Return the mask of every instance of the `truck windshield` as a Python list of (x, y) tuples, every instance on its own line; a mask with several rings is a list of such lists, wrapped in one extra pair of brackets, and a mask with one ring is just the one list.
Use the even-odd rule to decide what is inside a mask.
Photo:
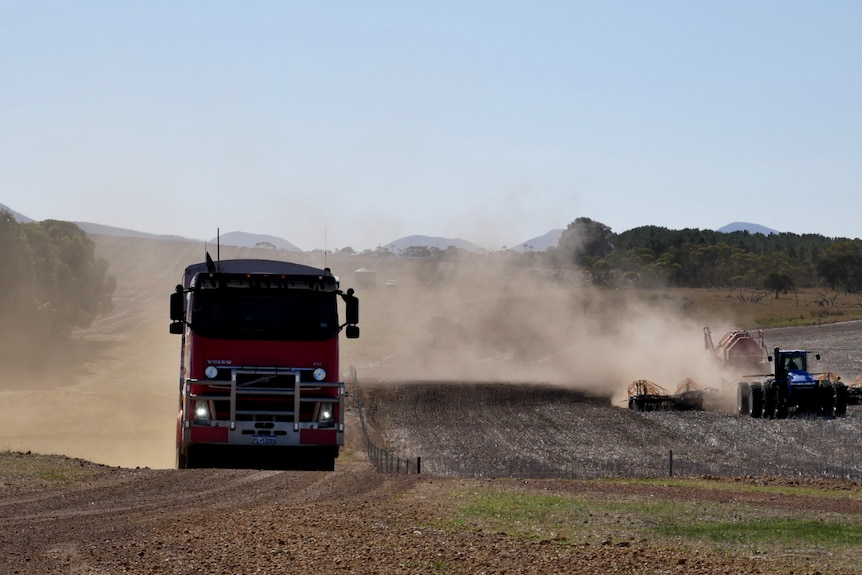
[(219, 339), (303, 341), (319, 341), (335, 337), (338, 332), (337, 307), (334, 293), (319, 292), (307, 290), (214, 289), (195, 291), (192, 295), (191, 329), (198, 335)]

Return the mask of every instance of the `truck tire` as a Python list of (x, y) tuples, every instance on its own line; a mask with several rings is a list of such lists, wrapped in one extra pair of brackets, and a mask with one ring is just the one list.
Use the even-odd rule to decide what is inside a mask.
[(774, 420), (777, 400), (777, 396), (776, 383), (772, 381), (764, 383), (763, 388), (763, 410), (762, 417)]
[(834, 417), (835, 407), (835, 396), (833, 387), (831, 383), (822, 383), (818, 391), (819, 409), (820, 415), (826, 418), (830, 418)]
[(751, 417), (755, 418), (759, 418), (762, 416), (763, 408), (763, 390), (760, 383), (755, 383), (749, 386), (749, 408)]
[(835, 383), (835, 417), (842, 417), (846, 415), (848, 399), (848, 391), (846, 385), (842, 383)]
[(750, 411), (749, 402), (749, 386), (748, 382), (742, 381), (738, 383), (737, 404), (739, 415), (749, 415)]

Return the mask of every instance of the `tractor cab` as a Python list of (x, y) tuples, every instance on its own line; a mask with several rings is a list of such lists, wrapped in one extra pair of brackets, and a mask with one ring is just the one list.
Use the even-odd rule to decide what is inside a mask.
[[(803, 350), (783, 350), (775, 348), (773, 357), (769, 357), (770, 361), (774, 361), (774, 372), (775, 380), (785, 382), (789, 384), (806, 384), (815, 383), (814, 379), (808, 371), (808, 352)], [(820, 354), (815, 354), (816, 359), (820, 360)]]

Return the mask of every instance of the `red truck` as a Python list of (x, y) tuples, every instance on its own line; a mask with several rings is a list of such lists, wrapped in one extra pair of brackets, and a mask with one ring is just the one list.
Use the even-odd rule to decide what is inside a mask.
[[(177, 467), (244, 467), (333, 470), (340, 446), (344, 444), (344, 383), (339, 381), (339, 333), (344, 329), (347, 338), (358, 338), (358, 301), (352, 288), (343, 293), (332, 271), (289, 262), (255, 259), (213, 261), (207, 253), (206, 262), (189, 265), (170, 299), (170, 333), (182, 336), (179, 385), (179, 413), (177, 419)], [(338, 323), (338, 297), (344, 301), (344, 323)]]

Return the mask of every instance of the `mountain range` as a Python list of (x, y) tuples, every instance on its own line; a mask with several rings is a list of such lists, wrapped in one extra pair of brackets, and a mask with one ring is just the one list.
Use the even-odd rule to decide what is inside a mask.
[[(471, 252), (480, 252), (486, 249), (461, 238), (451, 238), (417, 235), (411, 235), (397, 239), (381, 247), (397, 254), (411, 247), (420, 247), (435, 248), (444, 251), (452, 246)], [(262, 247), (281, 250), (304, 251), (287, 240), (275, 236), (237, 231), (232, 231), (211, 239), (206, 243), (245, 247)], [(196, 242), (200, 241), (175, 235), (166, 235), (154, 234), (88, 222), (73, 222), (88, 234), (106, 235), (123, 237)], [(558, 245), (564, 229), (554, 229), (542, 235), (508, 248), (518, 252), (543, 252)], [(727, 233), (739, 231), (747, 231), (753, 234), (760, 233), (765, 235), (781, 233), (775, 230), (758, 224), (743, 222), (732, 222), (715, 231)], [(10, 212), (17, 221), (22, 223), (35, 221), (0, 203), (0, 210), (4, 209)]]

